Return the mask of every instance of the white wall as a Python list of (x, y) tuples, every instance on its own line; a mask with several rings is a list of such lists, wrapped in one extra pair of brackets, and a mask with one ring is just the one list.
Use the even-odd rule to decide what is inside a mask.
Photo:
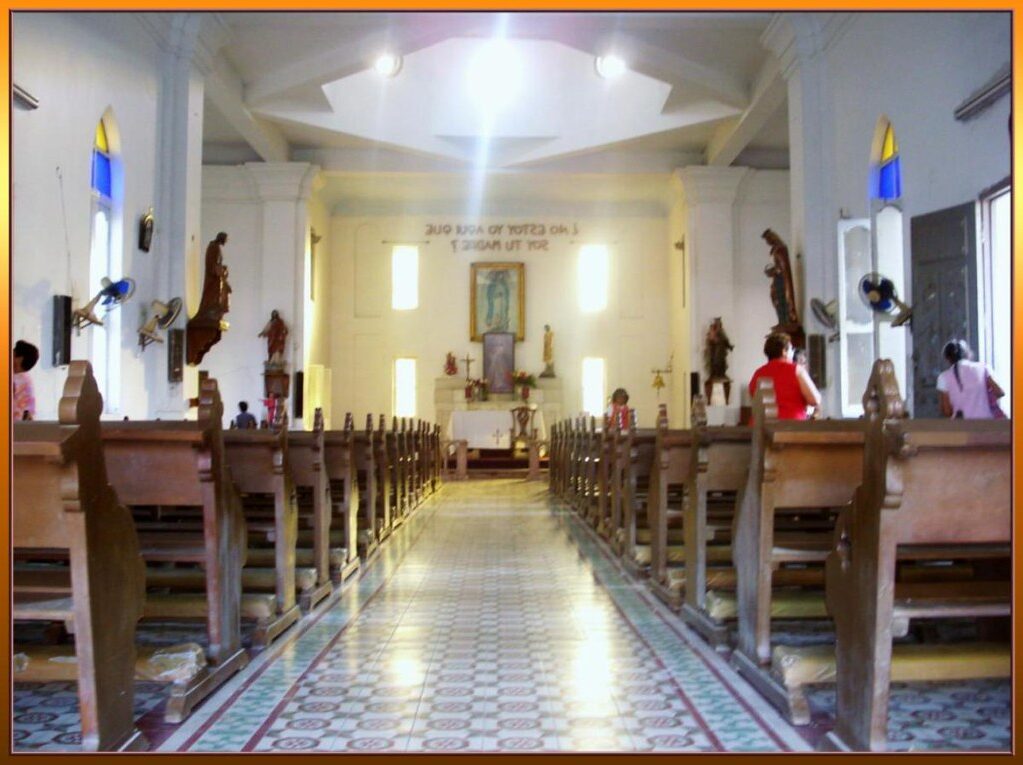
[[(100, 286), (88, 282), (91, 227), (91, 153), (97, 124), (106, 109), (111, 108), (116, 122), (124, 173), (124, 191), (114, 235), (122, 240), (124, 272), (138, 283), (134, 298), (122, 308), (122, 414), (137, 418), (148, 416), (153, 389), (146, 384), (145, 367), (137, 345), (137, 331), (150, 300), (169, 296), (155, 294), (159, 266), (153, 254), (137, 250), (137, 222), (156, 198), (156, 160), (160, 59), (155, 42), (144, 32), (132, 14), (79, 14), (15, 13), (12, 22), (12, 80), (35, 96), (41, 104), (34, 112), (12, 107), (12, 340), (24, 339), (40, 347), (41, 360), (32, 373), (37, 403), (37, 418), (54, 419), (67, 368), (52, 368), (52, 299), (54, 294), (72, 294), (74, 308), (88, 302)], [(89, 358), (91, 328), (72, 336), (72, 358)], [(58, 166), (63, 177), (63, 198), (57, 175)], [(159, 347), (145, 351), (150, 354), (167, 352)], [(159, 217), (154, 238), (160, 236)]]
[[(516, 368), (541, 373), (543, 324), (550, 324), (555, 334), (555, 369), (564, 386), (565, 413), (581, 410), (581, 369), (583, 356), (605, 357), (608, 393), (619, 385), (628, 389), (643, 426), (652, 425), (657, 411), (650, 369), (665, 365), (670, 353), (669, 268), (667, 208), (647, 215), (623, 214), (613, 203), (601, 206), (601, 217), (538, 213), (527, 218), (519, 214), (504, 216), (491, 205), (485, 218), (466, 217), (464, 207), (453, 203), (448, 211), (432, 215), (335, 215), (332, 222), (332, 299), (331, 356), (334, 420), (339, 421), (344, 411), (352, 411), (361, 424), (367, 412), (392, 413), (392, 366), (396, 356), (411, 356), (417, 359), (417, 414), (424, 419), (434, 419), (433, 380), (442, 376), (446, 352), (475, 357), (473, 377), (481, 376), (481, 344), (469, 342), (470, 263), (474, 262), (519, 261), (525, 263), (526, 340), (516, 345)], [(549, 252), (493, 253), (453, 252), (448, 240), (424, 235), (428, 222), (462, 222), (469, 220), (484, 224), (546, 222), (577, 222), (580, 235), (551, 238)], [(577, 300), (577, 254), (583, 242), (606, 242), (611, 246), (612, 262), (608, 308), (600, 314), (581, 315)], [(390, 245), (384, 241), (420, 244), (420, 302), (417, 310), (396, 312), (390, 308)], [(557, 179), (537, 179), (532, 202), (543, 210), (542, 196), (558, 186)]]

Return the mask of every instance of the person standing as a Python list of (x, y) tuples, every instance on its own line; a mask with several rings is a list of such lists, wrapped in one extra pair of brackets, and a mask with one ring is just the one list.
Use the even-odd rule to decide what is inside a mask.
[(35, 418), (36, 407), (32, 382), (28, 373), (37, 363), (39, 356), (38, 348), (34, 345), (23, 340), (18, 340), (14, 348), (13, 371), (12, 379), (13, 385), (12, 412), (12, 421), (31, 420)]
[(997, 401), (1005, 395), (986, 365), (972, 360), (972, 352), (965, 340), (957, 339), (947, 343), (943, 350), (943, 357), (950, 366), (938, 376), (936, 386), (939, 393), (939, 403), (943, 416), (951, 418), (976, 419), (1006, 418)]
[(783, 332), (772, 332), (765, 341), (764, 352), (769, 361), (754, 372), (749, 385), (750, 396), (755, 396), (758, 381), (762, 378), (773, 379), (779, 419), (804, 420), (808, 418), (809, 408), (814, 412), (818, 411), (821, 405), (821, 395), (804, 367), (793, 362), (794, 350), (790, 336)]

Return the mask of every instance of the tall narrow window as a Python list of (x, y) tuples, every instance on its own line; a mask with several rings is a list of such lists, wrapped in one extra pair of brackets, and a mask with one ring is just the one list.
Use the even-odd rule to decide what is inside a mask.
[(418, 258), (419, 254), (418, 247), (412, 246), (399, 245), (394, 247), (392, 251), (392, 309), (397, 310), (409, 310), (418, 308)]
[(884, 129), (876, 171), (872, 198), (883, 200), (893, 200), (901, 197), (901, 170), (898, 147), (893, 127), (888, 121)]
[(394, 412), (396, 417), (416, 417), (416, 360), (412, 358), (399, 358), (395, 360), (394, 373)]
[[(114, 235), (115, 205), (115, 156), (107, 122), (113, 118), (105, 115), (97, 125), (92, 152), (91, 188), (92, 192), (92, 231), (90, 253), (90, 271), (89, 290), (92, 295), (100, 288), (102, 278), (107, 277), (114, 281), (122, 279), (121, 248)], [(116, 307), (101, 316), (104, 325), (92, 327), (91, 358), (99, 389), (104, 399), (104, 408), (107, 413), (118, 413), (120, 406), (120, 393), (121, 359), (120, 346), (122, 309)]]
[(605, 364), (603, 358), (587, 357), (583, 359), (582, 379), (583, 411), (592, 416), (601, 416), (605, 409)]
[(988, 339), (984, 344), (981, 359), (989, 364), (997, 381), (1007, 394), (1000, 401), (1001, 409), (1011, 416), (1011, 394), (1012, 386), (1011, 342), (1012, 312), (1011, 308), (1012, 272), (1011, 187), (1003, 186), (982, 200), (985, 249), (984, 256), (984, 289), (987, 293), (983, 300), (986, 315), (983, 323)]
[(580, 251), (578, 266), (578, 279), (579, 301), (580, 310), (587, 313), (604, 310), (607, 306), (609, 285), (610, 260), (608, 247), (604, 245), (584, 245)]

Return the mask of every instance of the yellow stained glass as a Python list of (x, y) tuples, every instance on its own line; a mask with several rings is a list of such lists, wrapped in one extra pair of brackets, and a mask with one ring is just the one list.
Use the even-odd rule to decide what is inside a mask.
[(893, 158), (897, 154), (898, 150), (892, 126), (889, 124), (886, 128), (880, 162), (884, 163)]
[(96, 129), (95, 144), (95, 148), (105, 153), (109, 154), (109, 148), (105, 129), (102, 119), (98, 124)]

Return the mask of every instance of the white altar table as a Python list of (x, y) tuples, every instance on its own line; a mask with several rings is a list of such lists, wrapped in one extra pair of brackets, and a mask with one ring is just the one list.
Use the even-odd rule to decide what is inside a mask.
[[(510, 449), (513, 424), (511, 407), (505, 408), (462, 410), (452, 411), (449, 426), (449, 437), (455, 440), (467, 440), (469, 448), (498, 449)], [(538, 430), (538, 436), (542, 439), (546, 437), (546, 429), (542, 411), (536, 410), (532, 425)]]

